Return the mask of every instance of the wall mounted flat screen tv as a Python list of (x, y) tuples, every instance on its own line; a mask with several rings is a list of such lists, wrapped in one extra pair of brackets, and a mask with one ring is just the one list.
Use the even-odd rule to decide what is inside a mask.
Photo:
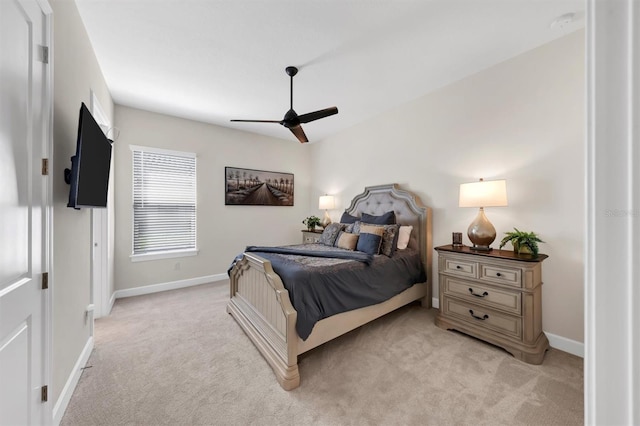
[(105, 135), (103, 131), (93, 117), (83, 102), (80, 109), (76, 150), (75, 156), (71, 157), (72, 169), (65, 169), (65, 180), (70, 186), (68, 207), (78, 208), (103, 208), (107, 206), (107, 200), (112, 147), (112, 143)]

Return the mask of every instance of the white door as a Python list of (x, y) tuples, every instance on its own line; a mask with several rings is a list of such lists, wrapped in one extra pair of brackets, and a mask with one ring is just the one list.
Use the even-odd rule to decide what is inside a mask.
[(50, 420), (50, 405), (42, 402), (41, 389), (45, 385), (48, 351), (48, 329), (44, 322), (50, 314), (48, 307), (48, 290), (42, 290), (43, 271), (48, 265), (48, 207), (49, 181), (42, 174), (42, 158), (49, 150), (50, 108), (50, 93), (46, 54), (43, 46), (48, 46), (50, 10), (43, 10), (47, 3), (34, 0), (0, 0), (0, 267), (0, 424), (20, 425), (27, 424), (47, 424)]

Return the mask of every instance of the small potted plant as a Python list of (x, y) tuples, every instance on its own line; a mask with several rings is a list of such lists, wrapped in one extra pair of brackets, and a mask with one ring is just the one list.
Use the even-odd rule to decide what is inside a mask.
[(306, 225), (308, 230), (310, 231), (314, 231), (316, 226), (319, 226), (321, 222), (319, 217), (315, 216), (310, 216), (308, 217), (301, 222), (305, 225)]
[(537, 257), (539, 251), (538, 244), (544, 242), (533, 232), (529, 232), (519, 231), (516, 227), (513, 231), (505, 233), (505, 237), (501, 241), (499, 249), (505, 246), (509, 242), (512, 244), (514, 251), (519, 254), (532, 254)]

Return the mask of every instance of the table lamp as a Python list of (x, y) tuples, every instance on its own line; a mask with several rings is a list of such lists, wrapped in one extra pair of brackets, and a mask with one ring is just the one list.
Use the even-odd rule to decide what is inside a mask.
[(333, 196), (324, 194), (326, 195), (319, 197), (319, 210), (325, 210), (324, 216), (321, 222), (321, 226), (326, 227), (332, 222), (328, 212), (329, 209), (335, 209), (335, 200)]
[(484, 213), (484, 207), (490, 207), (507, 206), (506, 181), (502, 180), (485, 181), (481, 178), (479, 182), (465, 183), (460, 185), (459, 198), (459, 207), (479, 207), (479, 213), (469, 227), (467, 234), (471, 242), (473, 243), (472, 250), (487, 251), (491, 250), (490, 244), (496, 239), (496, 230)]

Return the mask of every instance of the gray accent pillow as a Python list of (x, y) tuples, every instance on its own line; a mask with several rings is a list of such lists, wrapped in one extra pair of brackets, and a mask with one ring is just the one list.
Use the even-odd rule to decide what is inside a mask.
[(361, 221), (356, 221), (356, 222), (347, 226), (346, 231), (346, 232), (350, 232), (355, 234), (359, 234), (360, 233), (360, 229)]
[(384, 225), (385, 230), (383, 236), (381, 249), (381, 253), (391, 258), (395, 252), (397, 248), (397, 243), (399, 236), (399, 232), (400, 224), (394, 224), (392, 225)]
[(319, 243), (330, 246), (333, 246), (338, 235), (343, 229), (344, 225), (340, 223), (331, 223), (325, 227), (323, 232), (319, 239)]

